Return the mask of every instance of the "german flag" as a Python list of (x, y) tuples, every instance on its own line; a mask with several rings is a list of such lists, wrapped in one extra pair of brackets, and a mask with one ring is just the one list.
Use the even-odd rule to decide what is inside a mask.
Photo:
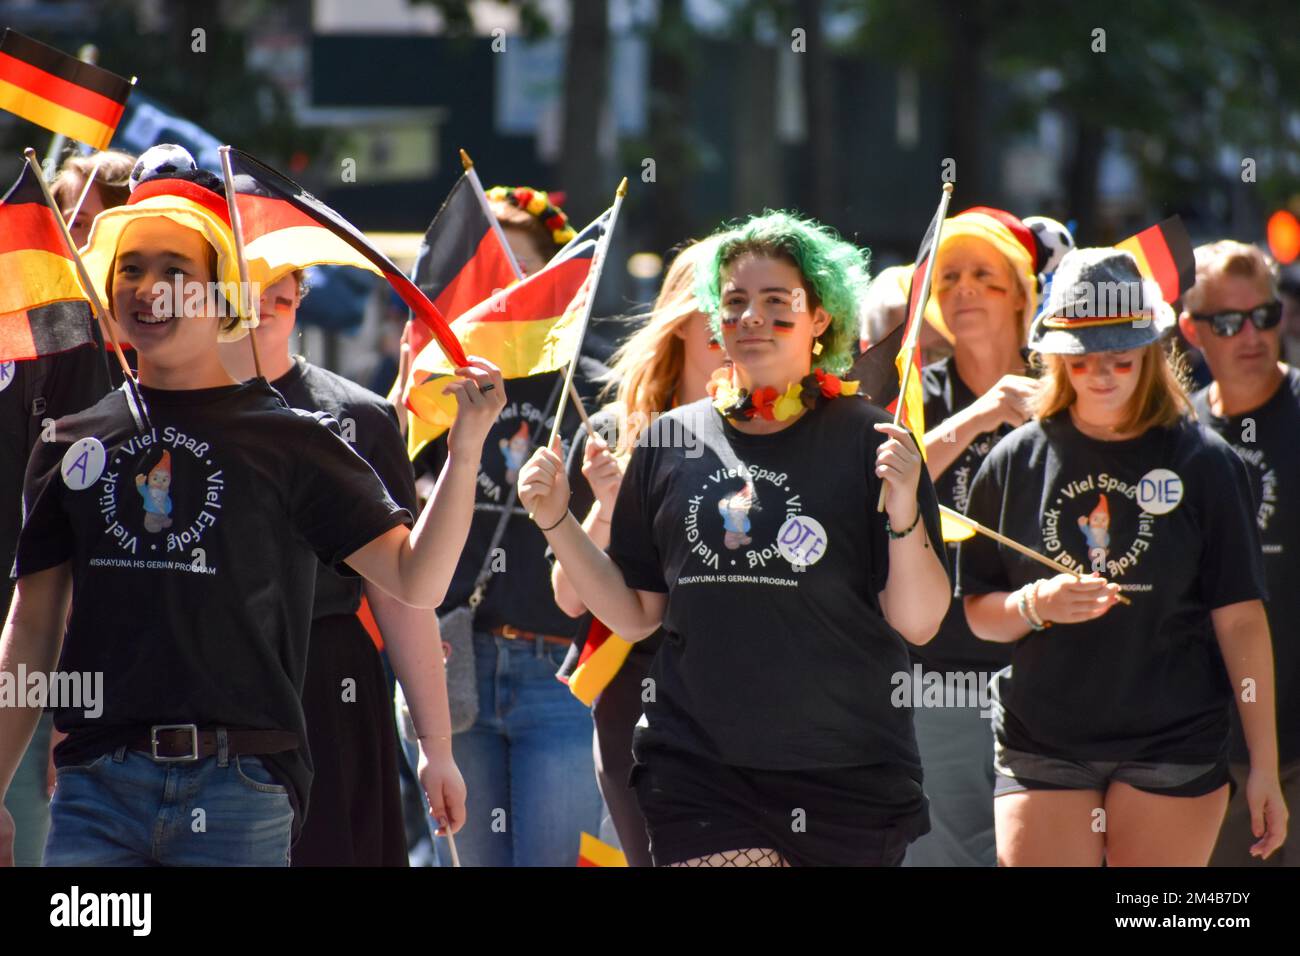
[(111, 72), (82, 61), (7, 28), (0, 40), (0, 107), (38, 125), (100, 150), (107, 148), (121, 119), (132, 88), (131, 82)]
[(411, 281), (353, 225), (300, 186), (242, 151), (230, 148), (229, 155), (246, 258), (250, 267), (250, 276), (269, 285), (296, 269), (319, 264), (336, 264), (362, 268), (386, 279), (409, 308), (425, 325), (447, 359), (457, 367), (466, 364), (466, 354), (438, 308)]
[(901, 424), (916, 436), (919, 449), (924, 457), (924, 446), (919, 440), (924, 433), (924, 396), (921, 378), (921, 350), (915, 347), (908, 353), (906, 345), (914, 340), (911, 336), (914, 325), (924, 321), (925, 304), (920, 301), (925, 270), (930, 257), (935, 254), (936, 241), (941, 229), (943, 207), (941, 203), (921, 242), (909, 282), (907, 313), (903, 322), (859, 357), (846, 377), (858, 381), (861, 392), (873, 403), (882, 407), (892, 414), (896, 412), (906, 364), (909, 360), (912, 366), (908, 379)]
[[(412, 281), (454, 325), (455, 319), (498, 292), (512, 285), (519, 278), (502, 234), (477, 192), (468, 170), (458, 180), (427, 230), (414, 266)], [(430, 338), (420, 326), (412, 326), (411, 349), (417, 356)]]
[(589, 707), (615, 676), (625, 661), (633, 644), (615, 634), (592, 615), (586, 634), (582, 642), (577, 664), (568, 676), (556, 678), (568, 686), (571, 693)]
[[(612, 211), (612, 207), (590, 224), (569, 243), (541, 270), (492, 296), (457, 318), (451, 327), (467, 352), (487, 358), (499, 367), (507, 380), (550, 372), (565, 366), (577, 350), (578, 325), (590, 290), (589, 281)], [(416, 356), (404, 404), (415, 414), (408, 435), (408, 449), (413, 459), (425, 445), (453, 423), (456, 409), (455, 398), (441, 394), (453, 370), (443, 357), (427, 347)]]
[(28, 163), (24, 163), (17, 181), (0, 202), (0, 361), (25, 360), (67, 351), (93, 342), (92, 314), (57, 218), (60, 214), (45, 200), (45, 193)]
[(628, 867), (625, 854), (612, 846), (585, 832), (581, 832), (579, 852), (577, 862), (577, 867)]
[(1116, 244), (1116, 248), (1129, 252), (1133, 255), (1143, 276), (1156, 282), (1160, 287), (1164, 300), (1172, 305), (1195, 283), (1195, 260), (1191, 240), (1180, 217), (1173, 216)]

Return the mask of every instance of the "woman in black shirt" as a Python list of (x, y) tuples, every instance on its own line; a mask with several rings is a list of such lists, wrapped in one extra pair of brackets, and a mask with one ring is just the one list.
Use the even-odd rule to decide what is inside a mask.
[(1226, 443), (1186, 420), (1187, 400), (1159, 344), (1173, 317), (1151, 284), (1143, 284), (1132, 256), (1112, 249), (1086, 249), (1065, 255), (1029, 346), (1046, 357), (1047, 371), (1034, 420), (1001, 441), (979, 468), (967, 513), (974, 519), (1047, 554), (1074, 572), (1044, 578), (1039, 565), (982, 537), (962, 542), (958, 593), (977, 637), (1015, 645), (1011, 665), (995, 680), (995, 812), (999, 861), (1005, 865), (1172, 865), (1206, 865), (1228, 802), (1227, 744), (1234, 687), (1262, 706), (1239, 707), (1253, 763), (1246, 789), (1251, 808), (1267, 825), (1270, 850), (1286, 836), (1285, 812), (1278, 780), (1271, 651), (1264, 610), (1261, 553), (1243, 467)]
[[(908, 666), (906, 645), (931, 639), (949, 601), (933, 492), (912, 437), (834, 376), (848, 367), (865, 273), (865, 255), (818, 224), (771, 212), (715, 235), (713, 253), (699, 268), (697, 294), (734, 365), (715, 380), (715, 397), (675, 409), (658, 419), (632, 455), (617, 501), (608, 555), (589, 540), (568, 510), (569, 492), (562, 461), (553, 448), (537, 451), (520, 474), (520, 493), (583, 602), (618, 635), (637, 641), (663, 626), (664, 640), (643, 695), (645, 713), (636, 733), (634, 780), (657, 865), (730, 866), (799, 863), (898, 864), (908, 842), (928, 826), (910, 710), (891, 701), (893, 677)], [(886, 513), (875, 510), (883, 483)]]

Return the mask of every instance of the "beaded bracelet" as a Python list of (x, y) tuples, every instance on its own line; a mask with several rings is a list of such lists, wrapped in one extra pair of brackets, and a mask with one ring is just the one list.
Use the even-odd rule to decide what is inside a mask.
[(916, 517), (913, 522), (908, 528), (901, 532), (894, 531), (886, 514), (885, 520), (885, 528), (891, 540), (896, 540), (904, 538), (912, 532), (919, 524), (921, 515), (918, 506)]
[(1033, 584), (1026, 586), (1028, 592), (1026, 599), (1027, 608), (1031, 621), (1031, 625), (1036, 630), (1042, 630), (1050, 626), (1051, 622), (1046, 621), (1037, 613), (1036, 603), (1038, 588), (1042, 581), (1036, 580)]

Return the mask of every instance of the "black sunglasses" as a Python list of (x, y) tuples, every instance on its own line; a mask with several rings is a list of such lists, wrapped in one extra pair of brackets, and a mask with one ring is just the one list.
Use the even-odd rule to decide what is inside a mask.
[(1273, 300), (1246, 311), (1225, 311), (1209, 314), (1192, 314), (1195, 320), (1209, 322), (1214, 335), (1222, 337), (1231, 337), (1239, 334), (1247, 318), (1260, 331), (1272, 329), (1280, 323), (1282, 316), (1282, 305), (1280, 301)]

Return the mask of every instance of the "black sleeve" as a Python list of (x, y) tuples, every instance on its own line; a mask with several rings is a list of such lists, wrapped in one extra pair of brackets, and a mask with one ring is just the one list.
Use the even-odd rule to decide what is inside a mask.
[(1255, 517), (1250, 507), (1252, 497), (1245, 465), (1227, 445), (1216, 440), (1217, 447), (1212, 448), (1198, 468), (1203, 497), (1200, 515), (1202, 549), (1198, 569), (1198, 591), (1209, 607), (1215, 609), (1239, 602), (1267, 598), (1267, 589), (1263, 563), (1262, 546)]
[(359, 449), (362, 456), (372, 467), (393, 499), (414, 516), (419, 510), (415, 487), (414, 470), (407, 454), (405, 442), (401, 434), (395, 410), (387, 402), (382, 405), (367, 407), (363, 426), (366, 430), (367, 439)]
[(62, 502), (63, 484), (61, 470), (62, 457), (68, 446), (66, 442), (36, 442), (28, 461), (23, 493), (23, 524), (19, 534), (14, 565), (10, 576), (15, 579), (60, 565), (73, 556), (75, 540), (74, 532)]
[(653, 535), (652, 521), (659, 504), (651, 498), (656, 461), (655, 448), (638, 445), (633, 451), (619, 491), (611, 526), (611, 542), (607, 553), (622, 572), (627, 586), (637, 590), (668, 593), (668, 586), (664, 577), (662, 560)]
[[(998, 543), (983, 535), (977, 534), (959, 543), (955, 594), (958, 598), (996, 592), (1009, 592), (1013, 589)], [(997, 447), (982, 463), (971, 486), (966, 513), (970, 518), (991, 529), (1007, 533), (1002, 526), (1002, 508), (1007, 471), (1002, 463), (1007, 456), (999, 454)]]
[(294, 453), (297, 471), (290, 497), (293, 524), (322, 562), (343, 574), (354, 574), (344, 562), (347, 556), (399, 524), (412, 525), (412, 515), (393, 500), (371, 466), (351, 448), (336, 430), (337, 425), (331, 417), (304, 414), (301, 428), (302, 438)]

